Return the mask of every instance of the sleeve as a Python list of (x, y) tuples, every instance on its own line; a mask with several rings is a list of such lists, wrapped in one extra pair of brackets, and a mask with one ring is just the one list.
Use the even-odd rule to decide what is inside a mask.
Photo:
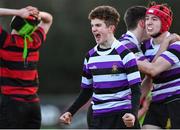
[(92, 90), (91, 88), (86, 88), (88, 89), (82, 89), (79, 95), (74, 102), (68, 109), (67, 112), (69, 112), (73, 115), (88, 101), (92, 96), (93, 91)]
[(89, 69), (87, 63), (87, 58), (88, 60), (87, 56), (84, 61), (83, 70), (82, 74), (81, 87), (84, 88), (91, 88), (93, 83), (91, 71)]
[(123, 64), (124, 64), (127, 76), (127, 79), (129, 83), (129, 88), (130, 86), (131, 90), (132, 95), (131, 93), (132, 99), (131, 97), (132, 101), (131, 99), (132, 107), (132, 112), (136, 117), (138, 112), (140, 101), (140, 97), (141, 93), (140, 90), (141, 78), (140, 73), (138, 69), (136, 61), (135, 56), (132, 52), (128, 53), (127, 53), (123, 59)]
[(38, 27), (31, 35), (31, 36), (33, 40), (31, 48), (34, 49), (38, 49), (41, 45), (44, 41), (45, 43), (46, 35), (44, 31), (41, 27)]
[(172, 65), (176, 64), (176, 63), (180, 62), (180, 41), (176, 42), (172, 44), (168, 47), (167, 51), (163, 52), (160, 56), (164, 58), (166, 60)]
[(89, 58), (89, 55), (86, 55), (86, 57), (84, 61), (83, 69), (82, 78), (81, 87), (81, 91), (79, 95), (74, 102), (69, 108), (67, 111), (69, 112), (73, 115), (89, 100), (92, 96), (93, 91), (92, 86), (92, 76), (89, 69), (88, 68), (87, 62)]

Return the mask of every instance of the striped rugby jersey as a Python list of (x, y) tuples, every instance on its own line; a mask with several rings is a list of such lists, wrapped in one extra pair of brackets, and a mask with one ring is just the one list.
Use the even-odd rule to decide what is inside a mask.
[(131, 99), (131, 90), (130, 88), (140, 84), (141, 80), (139, 71), (138, 70), (136, 62), (135, 55), (131, 52), (123, 45), (119, 41), (115, 39), (110, 49), (106, 51), (98, 51), (97, 46), (97, 45), (92, 49), (89, 51), (85, 58), (84, 62), (82, 79), (81, 86), (83, 88), (92, 88), (93, 90), (92, 102), (93, 106), (92, 107), (94, 116), (101, 115), (105, 114), (106, 113), (118, 112), (125, 109), (130, 109), (132, 108)]
[(45, 34), (43, 29), (39, 27), (30, 35), (33, 40), (31, 43), (28, 39), (28, 55), (25, 63), (23, 57), (22, 59), (24, 44), (24, 38), (18, 35), (14, 34), (10, 34), (8, 33), (0, 27), (0, 79), (1, 93), (7, 95), (9, 95), (17, 98), (14, 99), (26, 101), (25, 99), (27, 99), (33, 101), (38, 101), (38, 99), (36, 93), (38, 89), (38, 77), (37, 66), (39, 59), (39, 49), (42, 43), (45, 39)]
[[(154, 87), (152, 93), (152, 100), (153, 102), (160, 101), (164, 101), (166, 98), (174, 96), (180, 94), (180, 41), (177, 41), (177, 42), (170, 44), (167, 50), (160, 55), (162, 57), (170, 63), (172, 64), (171, 68), (163, 72), (157, 76), (153, 78)], [(160, 46), (161, 45), (153, 45), (152, 39), (147, 41), (143, 44), (142, 49), (145, 55), (149, 61), (152, 61)]]
[(120, 37), (119, 40), (122, 44), (126, 46), (129, 50), (135, 54), (137, 60), (144, 60), (145, 58), (145, 57), (140, 48), (140, 44), (137, 39), (136, 37), (132, 32), (128, 31)]

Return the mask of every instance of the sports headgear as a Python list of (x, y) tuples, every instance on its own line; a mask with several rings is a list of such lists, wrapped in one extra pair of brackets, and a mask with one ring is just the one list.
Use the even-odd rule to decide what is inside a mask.
[(24, 47), (23, 54), (23, 58), (26, 59), (28, 50), (27, 49), (27, 37), (31, 42), (32, 40), (31, 36), (30, 38), (31, 33), (33, 33), (36, 27), (40, 22), (36, 17), (30, 16), (26, 19), (24, 19), (18, 16), (14, 16), (10, 24), (11, 28), (11, 29), (15, 29), (17, 31), (20, 36), (24, 37)]
[(159, 33), (162, 33), (169, 30), (172, 23), (172, 13), (171, 11), (167, 6), (163, 5), (154, 5), (147, 9), (146, 14), (152, 14), (160, 18), (161, 22), (162, 26), (161, 24), (161, 29)]

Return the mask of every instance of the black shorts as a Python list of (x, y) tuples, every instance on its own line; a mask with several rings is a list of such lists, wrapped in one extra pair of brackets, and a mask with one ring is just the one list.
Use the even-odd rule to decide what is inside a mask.
[(145, 117), (145, 119), (143, 125), (153, 125), (158, 126), (164, 129), (167, 127), (168, 118), (170, 121), (170, 128), (173, 129), (180, 129), (180, 100), (176, 100), (174, 101), (163, 103), (151, 103), (148, 111)]
[(0, 107), (0, 128), (3, 129), (9, 129), (13, 128), (20, 129), (20, 128), (27, 129), (35, 129), (33, 128), (39, 129), (41, 125), (41, 115), (39, 102), (26, 102), (14, 100), (12, 97), (8, 96), (2, 95), (1, 99), (2, 99)]
[(130, 111), (122, 111), (124, 112), (119, 112), (116, 114), (114, 113), (110, 115), (109, 114), (104, 116), (100, 116), (94, 117), (92, 115), (91, 120), (89, 126), (90, 129), (140, 129), (140, 126), (138, 121), (136, 117), (136, 121), (134, 127), (130, 128), (127, 128), (124, 123), (122, 119), (122, 115), (123, 117), (125, 113), (130, 113)]

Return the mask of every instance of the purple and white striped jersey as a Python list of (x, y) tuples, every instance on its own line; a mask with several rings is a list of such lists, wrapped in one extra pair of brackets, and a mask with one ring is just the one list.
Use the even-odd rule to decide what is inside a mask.
[[(180, 41), (174, 43), (169, 45), (168, 49), (159, 56), (163, 57), (166, 60), (172, 65), (171, 68), (166, 71), (163, 72), (157, 76), (153, 78), (154, 87), (152, 93), (152, 100), (153, 102), (160, 101), (164, 101), (166, 98), (174, 96), (180, 94)], [(152, 61), (160, 46), (161, 45), (155, 45), (152, 43), (152, 39), (150, 40), (145, 42), (143, 46), (143, 51), (145, 55), (149, 61)]]
[(110, 49), (106, 51), (99, 51), (96, 46), (88, 52), (84, 61), (82, 80), (81, 87), (84, 88), (92, 88), (93, 90), (92, 102), (93, 106), (92, 107), (94, 116), (103, 115), (107, 113), (118, 112), (125, 109), (130, 109), (132, 108), (131, 99), (131, 90), (130, 88), (135, 86), (136, 85), (140, 85), (141, 81), (140, 74), (138, 70), (135, 55), (131, 52), (117, 40), (115, 39)]
[(137, 60), (144, 60), (145, 58), (145, 57), (140, 48), (140, 44), (137, 39), (136, 37), (132, 32), (128, 31), (120, 37), (119, 40), (122, 44), (126, 46), (129, 50), (135, 54)]

